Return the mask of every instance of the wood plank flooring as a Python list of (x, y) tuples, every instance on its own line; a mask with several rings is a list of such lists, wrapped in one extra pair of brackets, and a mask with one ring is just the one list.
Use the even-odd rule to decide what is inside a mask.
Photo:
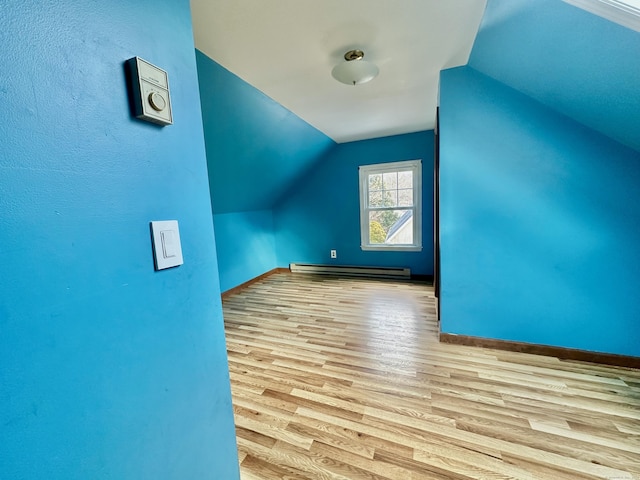
[(406, 282), (276, 273), (223, 300), (223, 307), (242, 480), (299, 479), (383, 479), (394, 480), (455, 479), (509, 479), (556, 480), (583, 479), (640, 480), (640, 371), (636, 370), (561, 360), (547, 357), (438, 343), (433, 289), (427, 285)]

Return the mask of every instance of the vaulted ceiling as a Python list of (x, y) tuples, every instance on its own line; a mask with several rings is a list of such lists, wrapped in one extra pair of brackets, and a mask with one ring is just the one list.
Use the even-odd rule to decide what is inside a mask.
[[(434, 129), (440, 69), (466, 65), (487, 0), (404, 0), (400, 2), (385, 0), (191, 0), (196, 48), (267, 95), (337, 142), (343, 142)], [(380, 75), (369, 83), (355, 86), (341, 84), (331, 77), (331, 69), (343, 60), (344, 53), (355, 48), (364, 50), (365, 59), (378, 64)]]
[[(515, 88), (586, 125), (640, 151), (640, 12), (640, 0), (404, 0), (400, 3), (383, 0), (191, 0), (196, 48), (337, 142), (343, 142), (430, 129), (434, 127), (440, 70), (466, 64)], [(332, 78), (331, 71), (346, 51), (355, 48), (364, 50), (366, 59), (379, 65), (380, 75), (369, 83), (357, 86), (340, 84)]]
[[(640, 151), (640, 32), (613, 22), (558, 0), (489, 0), (468, 65), (526, 94), (553, 109), (621, 143)], [(640, 30), (640, 9), (637, 16), (629, 14), (624, 18), (631, 27), (635, 20)], [(571, 3), (585, 3), (584, 0), (571, 0)]]

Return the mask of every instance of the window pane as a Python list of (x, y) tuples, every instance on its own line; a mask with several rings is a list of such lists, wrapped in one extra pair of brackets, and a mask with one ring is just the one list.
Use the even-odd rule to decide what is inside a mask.
[(372, 174), (374, 175), (369, 175), (368, 180), (369, 186), (369, 190), (382, 190), (382, 175), (380, 174)]
[(383, 228), (385, 232), (396, 222), (400, 215), (393, 211), (386, 210), (384, 211), (370, 211), (369, 214), (370, 221), (377, 221)]
[(393, 225), (392, 224), (386, 233), (385, 244), (413, 244), (413, 210), (394, 210), (393, 213), (397, 218)]
[(386, 237), (386, 232), (381, 225), (379, 221), (375, 220), (371, 220), (369, 224), (369, 236), (370, 244), (384, 244)]
[(369, 212), (370, 228), (370, 244), (385, 244), (387, 233), (393, 224), (394, 225), (399, 217), (394, 211), (377, 211), (373, 212)]
[(401, 190), (398, 190), (398, 206), (404, 207), (409, 206), (413, 206), (413, 190), (411, 189), (405, 189)]
[(388, 173), (384, 173), (383, 176), (383, 188), (386, 190), (394, 190), (398, 188), (398, 173), (396, 172), (390, 172)]
[(402, 189), (409, 188), (413, 188), (413, 172), (409, 171), (398, 172), (398, 188)]
[(381, 191), (369, 191), (369, 206), (372, 207), (379, 207), (384, 206), (382, 201), (383, 197), (383, 192)]
[(384, 205), (382, 206), (388, 207), (392, 207), (397, 206), (397, 200), (398, 202), (397, 194), (397, 190), (393, 190), (391, 191), (384, 191)]
[(388, 210), (386, 211), (379, 211), (369, 212), (369, 235), (371, 244), (413, 244), (413, 210)]

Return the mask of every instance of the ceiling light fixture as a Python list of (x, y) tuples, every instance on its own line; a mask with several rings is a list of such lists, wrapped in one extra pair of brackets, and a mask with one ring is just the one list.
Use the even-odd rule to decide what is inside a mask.
[(337, 80), (342, 83), (350, 85), (354, 85), (366, 83), (372, 80), (378, 75), (379, 71), (378, 67), (373, 63), (363, 60), (364, 54), (362, 50), (350, 50), (344, 54), (345, 62), (336, 65), (332, 70), (332, 76)]

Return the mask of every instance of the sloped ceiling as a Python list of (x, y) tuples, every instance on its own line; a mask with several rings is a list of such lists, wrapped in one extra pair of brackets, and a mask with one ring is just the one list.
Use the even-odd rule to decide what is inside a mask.
[[(640, 111), (640, 45), (640, 0), (488, 0), (427, 0), (408, 0), (396, 3), (385, 0), (271, 0), (191, 0), (196, 48), (337, 142), (372, 138), (434, 128), (439, 70), (466, 64), (473, 44), (469, 65), (525, 93), (592, 128), (636, 149), (640, 149), (640, 125), (636, 112)], [(355, 87), (340, 84), (331, 77), (330, 71), (350, 48), (363, 48), (366, 58), (380, 65), (380, 76), (368, 84)], [(627, 28), (600, 16), (617, 21)]]
[(640, 152), (640, 33), (558, 0), (489, 0), (469, 61), (469, 66), (530, 96), (565, 115)]
[[(195, 44), (197, 49), (337, 142), (343, 142), (434, 129), (439, 75), (440, 70), (466, 64), (487, 0), (404, 0), (400, 2), (384, 0), (191, 0)], [(343, 85), (332, 78), (331, 69), (343, 60), (344, 53), (353, 48), (363, 49), (366, 58), (380, 67), (380, 75), (369, 83), (357, 86)]]
[(294, 185), (299, 177), (336, 144), (332, 140), (265, 95), (198, 51), (196, 55), (197, 63), (212, 204), (214, 214), (270, 209), (276, 204), (281, 195)]

